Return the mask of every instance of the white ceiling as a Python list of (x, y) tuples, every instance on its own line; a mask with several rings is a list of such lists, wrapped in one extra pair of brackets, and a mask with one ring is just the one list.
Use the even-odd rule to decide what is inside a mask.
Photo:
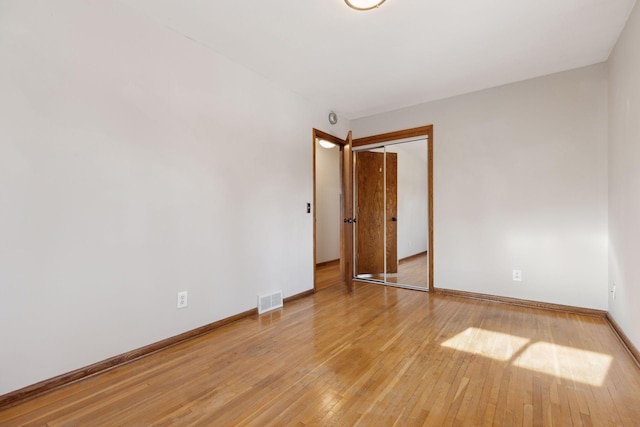
[(352, 11), (340, 0), (119, 0), (143, 14), (199, 43), (318, 104), (331, 109), (351, 119), (601, 62), (607, 59), (636, 0), (387, 0), (380, 8), (365, 12)]

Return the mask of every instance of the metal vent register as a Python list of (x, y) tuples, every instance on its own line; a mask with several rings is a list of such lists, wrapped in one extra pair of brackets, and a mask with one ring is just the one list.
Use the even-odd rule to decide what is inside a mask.
[(283, 307), (283, 301), (282, 290), (273, 293), (258, 295), (258, 315), (268, 311)]

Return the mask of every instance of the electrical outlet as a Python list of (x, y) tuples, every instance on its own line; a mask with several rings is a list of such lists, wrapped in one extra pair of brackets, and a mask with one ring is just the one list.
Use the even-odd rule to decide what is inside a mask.
[(615, 283), (612, 287), (611, 294), (612, 292), (612, 300), (615, 301), (616, 293), (616, 287)]
[(187, 291), (182, 291), (177, 293), (177, 309), (186, 308), (188, 304), (188, 295)]
[(512, 280), (515, 281), (522, 281), (522, 271), (520, 270), (512, 270)]

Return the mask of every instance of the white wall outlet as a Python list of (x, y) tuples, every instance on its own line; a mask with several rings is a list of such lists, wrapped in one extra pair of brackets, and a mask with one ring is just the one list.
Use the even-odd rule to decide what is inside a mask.
[(187, 291), (182, 291), (177, 293), (177, 309), (186, 308), (188, 304), (188, 295)]
[(615, 283), (612, 287), (611, 293), (612, 295), (612, 300), (615, 301), (616, 293), (616, 287)]
[(522, 271), (520, 270), (514, 270), (516, 269), (512, 270), (512, 280), (515, 281), (522, 281)]

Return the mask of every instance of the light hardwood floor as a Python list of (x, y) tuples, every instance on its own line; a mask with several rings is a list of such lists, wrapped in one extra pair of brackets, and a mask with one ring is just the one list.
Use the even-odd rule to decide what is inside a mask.
[[(428, 262), (427, 251), (401, 260), (399, 262), (398, 273), (387, 275), (387, 282), (419, 287), (428, 288), (427, 276), (428, 274)], [(344, 286), (344, 282), (340, 274), (340, 269), (339, 260), (329, 262), (320, 264), (316, 266), (316, 282), (315, 286), (317, 291), (333, 286), (338, 285)], [(384, 275), (374, 276), (373, 274), (372, 279), (384, 280)]]
[(338, 260), (333, 261), (317, 265), (315, 273), (315, 289), (318, 291), (336, 285), (344, 286), (344, 281), (341, 276), (340, 271), (340, 261)]
[[(411, 286), (428, 289), (428, 261), (427, 252), (426, 252), (403, 259), (399, 260), (398, 265), (397, 273), (391, 273), (386, 275), (386, 281), (391, 284), (392, 283)], [(373, 274), (370, 278), (385, 281), (385, 274), (379, 274), (379, 275)]]
[(640, 424), (640, 371), (603, 319), (366, 284), (356, 283), (352, 295), (337, 285), (286, 305), (282, 310), (243, 319), (195, 339), (0, 412), (0, 426), (214, 425), (219, 426), (254, 425), (404, 426), (481, 425), (636, 426)]

